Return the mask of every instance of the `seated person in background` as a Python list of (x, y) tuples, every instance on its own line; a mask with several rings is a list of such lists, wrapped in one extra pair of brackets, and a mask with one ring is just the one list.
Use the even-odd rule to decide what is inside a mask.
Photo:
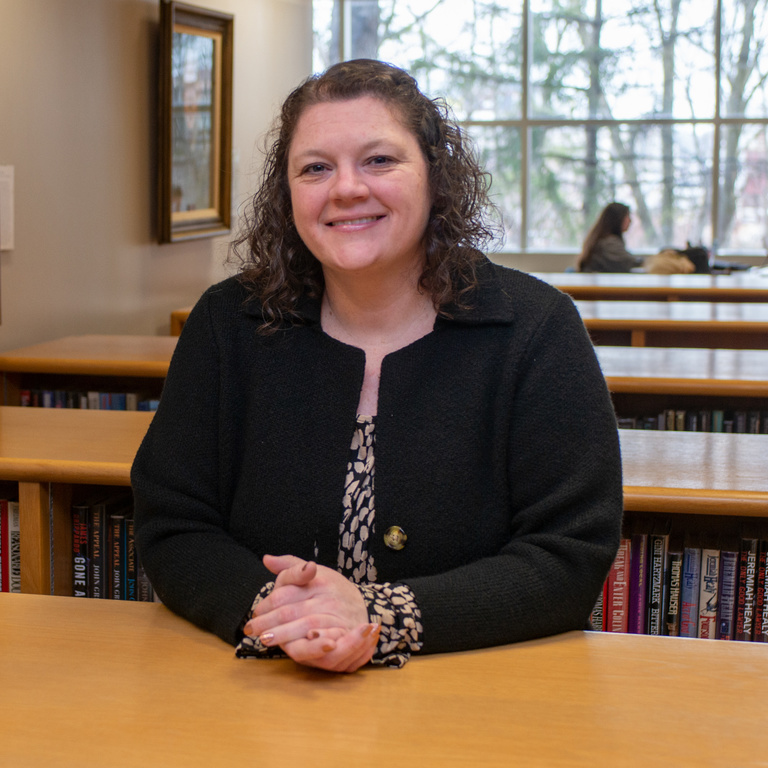
[(624, 245), (623, 233), (630, 227), (631, 219), (629, 206), (613, 201), (603, 210), (585, 239), (577, 264), (578, 272), (600, 272), (625, 273), (642, 266), (642, 259), (629, 253)]
[(427, 99), (407, 72), (374, 60), (342, 62), (300, 84), (283, 105), (260, 185), (232, 254), (240, 259), (240, 272), (207, 290), (188, 317), (170, 367), (160, 405), (132, 467), (138, 553), (159, 597), (172, 610), (237, 647), (238, 656), (287, 656), (302, 664), (349, 673), (368, 663), (400, 667), (413, 654), (467, 650), (583, 629), (619, 545), (623, 487), (614, 411), (590, 341), (570, 298), (533, 277), (489, 262), (479, 248), (489, 243), (487, 179), (442, 101)]

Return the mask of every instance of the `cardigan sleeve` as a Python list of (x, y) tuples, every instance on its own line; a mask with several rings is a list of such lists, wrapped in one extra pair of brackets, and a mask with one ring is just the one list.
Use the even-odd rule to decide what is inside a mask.
[[(206, 292), (190, 314), (178, 342), (163, 389), (160, 405), (133, 463), (131, 476), (134, 498), (137, 553), (159, 598), (173, 611), (233, 644), (239, 640), (238, 629), (256, 594), (272, 577), (257, 555), (237, 542), (228, 532), (227, 506), (223, 502), (220, 443), (227, 438), (227, 425), (220, 425), (220, 339), (216, 329), (223, 325), (212, 321), (211, 298), (217, 287)], [(241, 302), (240, 296), (224, 291), (217, 299), (217, 305), (224, 301)]]
[(424, 653), (455, 651), (510, 643), (584, 628), (619, 544), (623, 505), (620, 454), (615, 417), (604, 379), (589, 339), (572, 301), (561, 294), (531, 337), (520, 364), (519, 381), (510, 407), (512, 414), (508, 443), (509, 537), (496, 554), (437, 575), (403, 579), (411, 588), (422, 613)]

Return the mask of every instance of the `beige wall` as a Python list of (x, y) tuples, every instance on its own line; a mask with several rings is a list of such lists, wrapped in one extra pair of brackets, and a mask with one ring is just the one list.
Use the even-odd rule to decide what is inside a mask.
[[(0, 0), (0, 165), (15, 166), (15, 250), (0, 253), (0, 351), (70, 334), (90, 333), (147, 334), (167, 333), (171, 309), (193, 303), (207, 286), (225, 276), (226, 237), (159, 246), (156, 241), (154, 220), (156, 55), (159, 0)], [(259, 162), (257, 147), (281, 100), (311, 69), (311, 0), (206, 0), (199, 5), (235, 14), (235, 43), (233, 141), (235, 205), (239, 205), (255, 185)]]

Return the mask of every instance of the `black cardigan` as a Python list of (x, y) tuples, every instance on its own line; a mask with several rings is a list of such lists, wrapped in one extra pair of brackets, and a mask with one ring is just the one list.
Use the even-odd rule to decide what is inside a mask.
[[(433, 332), (383, 359), (376, 430), (375, 527), (371, 550), (381, 581), (408, 583), (422, 611), (425, 653), (503, 644), (584, 627), (618, 546), (622, 512), (622, 489), (618, 439), (612, 406), (591, 344), (570, 298), (526, 274), (485, 263), (469, 310), (454, 310), (452, 319), (437, 318)], [(132, 469), (138, 554), (159, 596), (168, 607), (233, 644), (239, 642), (238, 628), (257, 591), (272, 577), (259, 560), (264, 553), (291, 554), (310, 559), (317, 542), (320, 563), (335, 568), (345, 472), (364, 369), (364, 352), (325, 335), (319, 324), (319, 301), (302, 302), (303, 322), (266, 337), (257, 333), (261, 313), (236, 277), (209, 288), (189, 316), (172, 361), (159, 407)], [(409, 537), (403, 550), (387, 549), (382, 534), (395, 524)]]

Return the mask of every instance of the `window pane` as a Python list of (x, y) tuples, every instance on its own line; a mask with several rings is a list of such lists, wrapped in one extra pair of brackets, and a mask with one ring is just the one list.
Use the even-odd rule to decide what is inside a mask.
[(763, 0), (723, 0), (722, 45), (722, 72), (721, 94), (723, 115), (730, 117), (768, 117), (768, 101), (766, 81), (768, 77), (768, 49), (765, 44), (768, 37), (768, 4)]
[(466, 133), (471, 138), (481, 164), (492, 176), (492, 197), (502, 216), (503, 241), (495, 244), (494, 250), (501, 250), (502, 244), (505, 250), (518, 250), (521, 246), (520, 236), (522, 223), (521, 216), (521, 193), (520, 162), (521, 154), (519, 129), (504, 127), (489, 127), (473, 126), (466, 129)]
[[(632, 208), (633, 223), (625, 237), (628, 249), (642, 252), (654, 252), (664, 247), (684, 247), (687, 240), (697, 243), (708, 237), (710, 169), (706, 155), (699, 156), (698, 145), (712, 142), (711, 135), (696, 135), (691, 127), (623, 125), (599, 128), (589, 127), (537, 128), (531, 130), (532, 151), (528, 213), (529, 249), (578, 250), (588, 230), (603, 207), (614, 199), (623, 202)], [(672, 157), (666, 150), (671, 142), (678, 148)], [(708, 126), (703, 133), (712, 131)]]
[(763, 125), (727, 125), (722, 128), (718, 228), (719, 248), (734, 252), (768, 252), (768, 128)]
[[(465, 0), (377, 0), (349, 0), (345, 7), (345, 58), (368, 57), (381, 59), (407, 69), (418, 79), (421, 87), (429, 96), (444, 96), (460, 119), (499, 119), (520, 116), (521, 90), (521, 34), (522, 0), (507, 0), (503, 2), (469, 2)], [(338, 24), (338, 1), (322, 0), (315, 2), (315, 67), (317, 72), (334, 63), (338, 42), (332, 31)]]
[(566, 3), (561, 0), (531, 0), (532, 17), (531, 112), (533, 117), (637, 119), (652, 117), (712, 117), (715, 105), (714, 52), (714, 5), (697, 0), (662, 0), (640, 4), (631, 0), (613, 0), (609, 3), (588, 0)]

